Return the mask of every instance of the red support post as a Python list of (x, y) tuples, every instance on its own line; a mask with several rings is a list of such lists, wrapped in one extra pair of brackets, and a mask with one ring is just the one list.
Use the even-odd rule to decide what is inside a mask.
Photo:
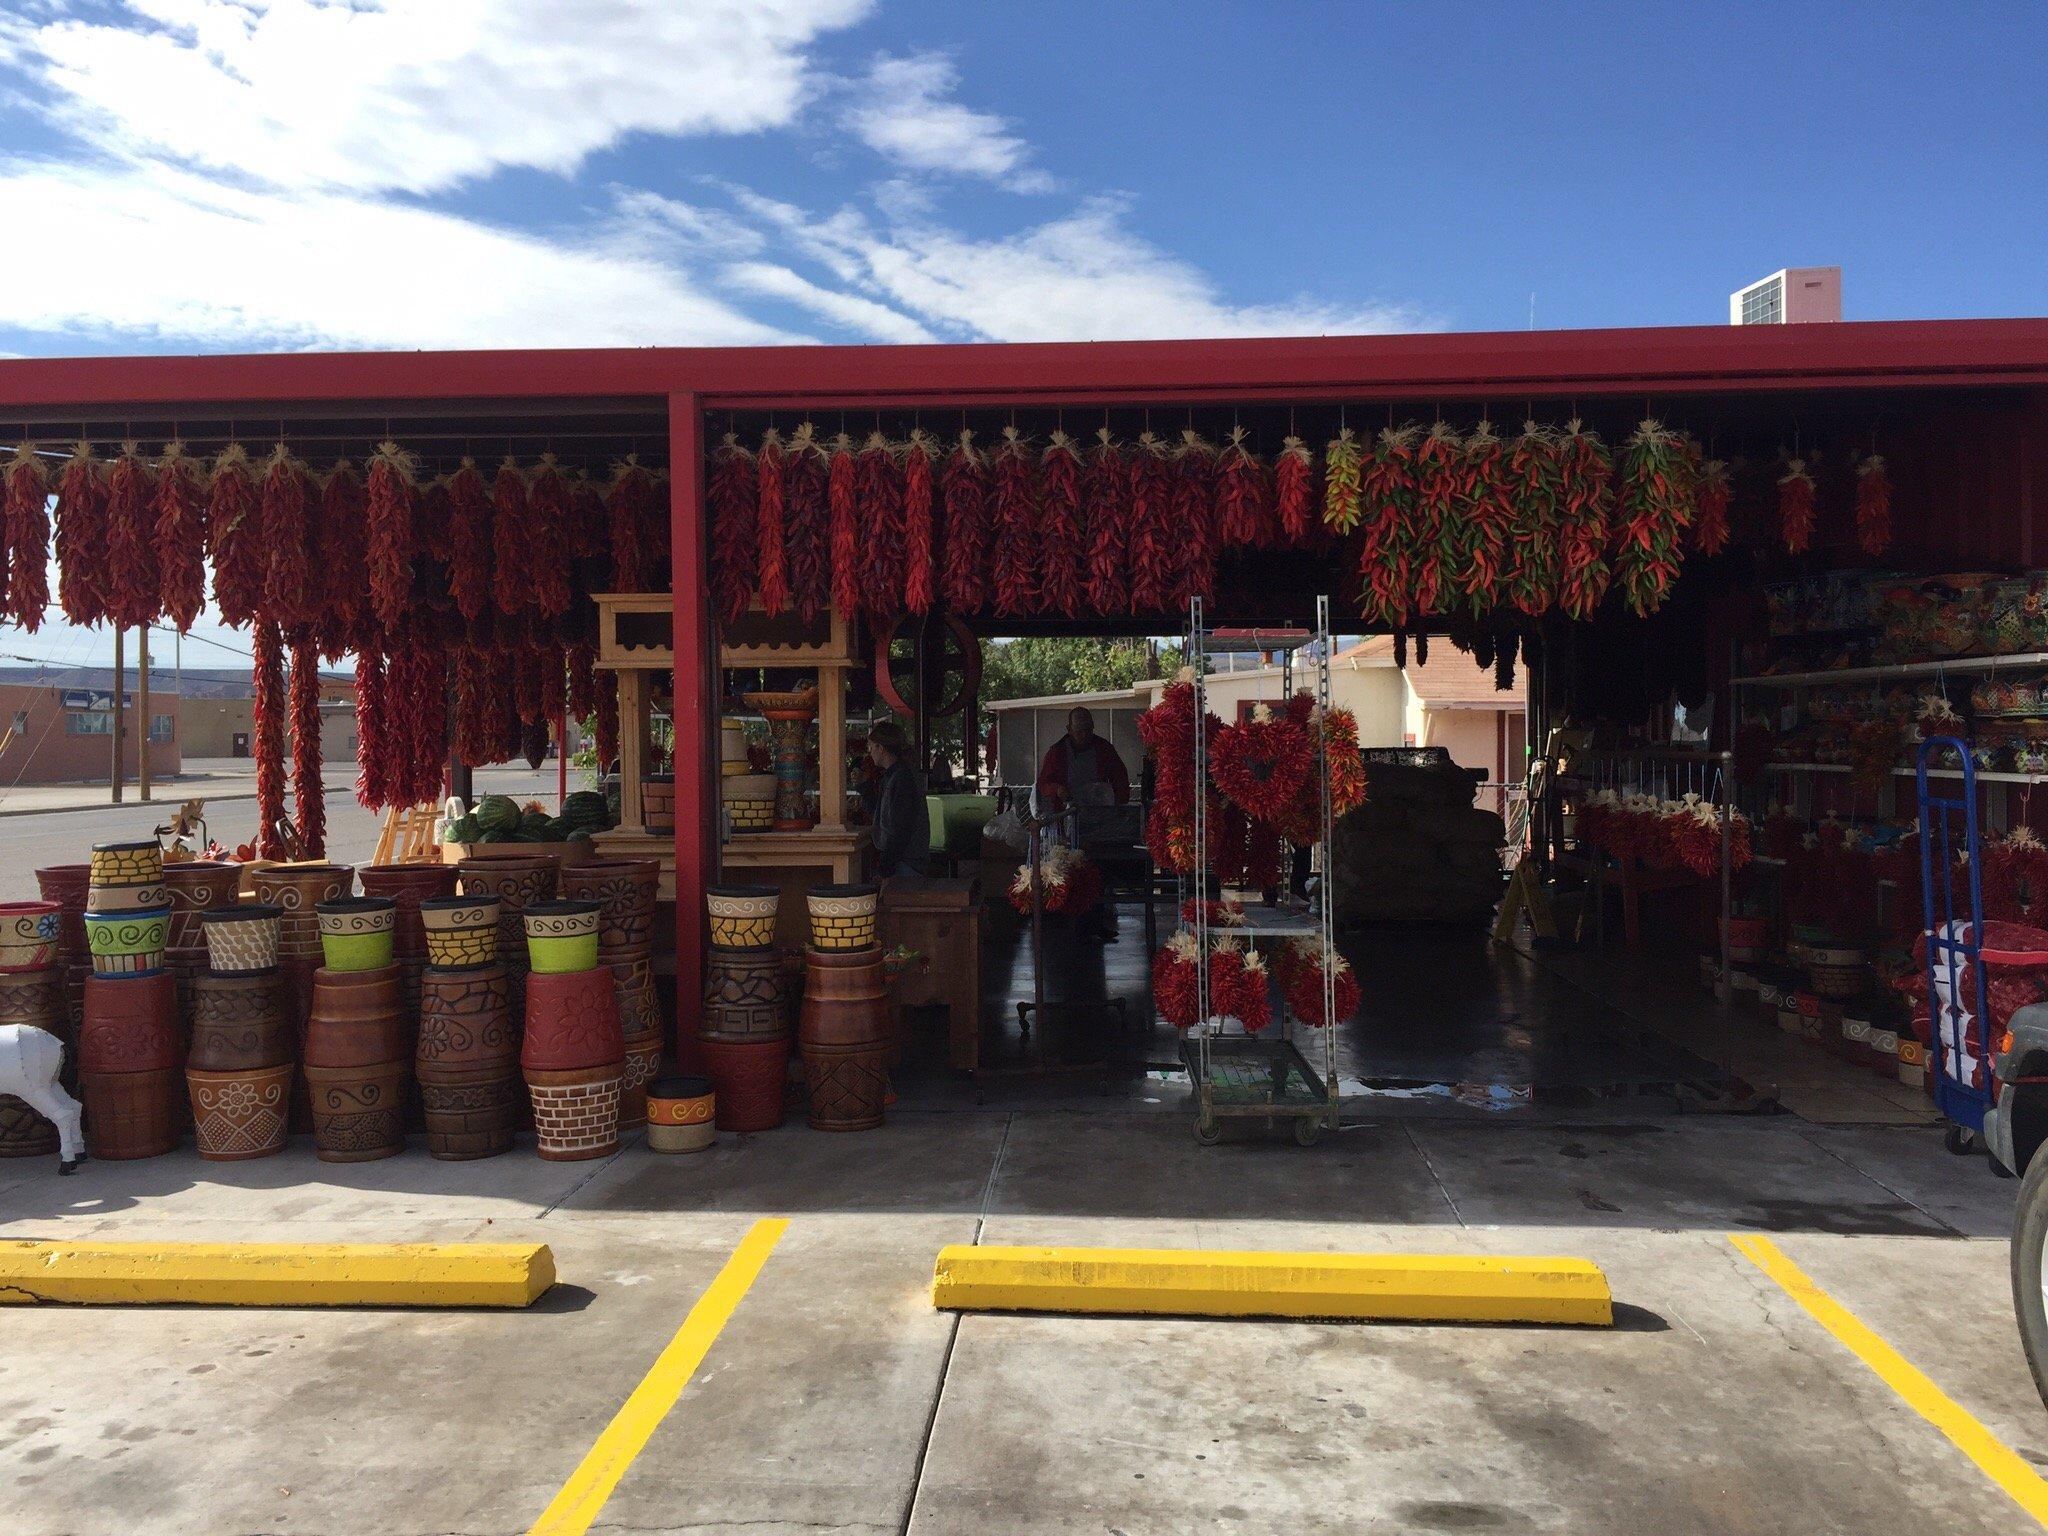
[(674, 678), (673, 717), (674, 724), (676, 988), (679, 1033), (691, 1027), (695, 1002), (702, 997), (705, 935), (704, 891), (712, 878), (716, 846), (716, 733), (715, 647), (708, 583), (708, 550), (702, 458), (702, 411), (696, 393), (673, 393), (669, 399)]

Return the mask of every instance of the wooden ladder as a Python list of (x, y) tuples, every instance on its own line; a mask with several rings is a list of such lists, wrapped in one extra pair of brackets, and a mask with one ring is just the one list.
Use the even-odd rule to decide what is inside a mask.
[(438, 805), (429, 803), (406, 808), (393, 808), (387, 811), (373, 857), (375, 864), (436, 863), (440, 856), (434, 832), (440, 812)]

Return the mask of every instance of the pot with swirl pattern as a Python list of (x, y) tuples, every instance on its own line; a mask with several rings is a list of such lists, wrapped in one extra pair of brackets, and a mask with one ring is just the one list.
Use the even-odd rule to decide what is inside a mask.
[(342, 972), (378, 970), (394, 962), (397, 909), (394, 900), (384, 897), (350, 897), (318, 903), (316, 910), (326, 970)]

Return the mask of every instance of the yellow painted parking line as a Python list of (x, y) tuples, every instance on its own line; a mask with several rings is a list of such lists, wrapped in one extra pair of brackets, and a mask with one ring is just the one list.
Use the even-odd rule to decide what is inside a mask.
[(673, 1406), (753, 1283), (789, 1224), (784, 1218), (757, 1221), (685, 1319), (680, 1328), (527, 1536), (581, 1536), (589, 1530), (620, 1480)]
[(2016, 1453), (1813, 1280), (1766, 1237), (1731, 1234), (1729, 1241), (1934, 1427), (1938, 1429), (1988, 1477), (2041, 1524), (2048, 1527), (2048, 1484)]
[(524, 1243), (368, 1244), (217, 1243), (88, 1241), (0, 1241), (0, 1305), (50, 1303), (89, 1305), (175, 1305), (289, 1307), (524, 1308), (556, 1283), (554, 1259), (547, 1245)]

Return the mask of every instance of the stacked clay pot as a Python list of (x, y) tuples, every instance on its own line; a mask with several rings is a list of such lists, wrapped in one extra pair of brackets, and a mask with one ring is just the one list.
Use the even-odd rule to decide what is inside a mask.
[(402, 992), (409, 1022), (417, 1026), (426, 951), (421, 913), (421, 901), (454, 896), (456, 887), (455, 867), (439, 863), (366, 865), (357, 872), (364, 896), (388, 898), (395, 904), (394, 953), (402, 974)]
[(537, 854), (463, 858), (456, 866), (461, 895), (496, 899), (499, 905), (497, 953), (510, 978), (515, 1017), (523, 1017), (528, 963), (523, 914), (528, 905), (557, 898), (561, 863), (557, 856)]
[(61, 908), (59, 958), (68, 1016), (74, 1032), (82, 1017), (84, 977), (92, 971), (83, 917), (90, 887), (90, 864), (67, 864), (38, 868), (35, 872), (41, 898), (58, 904)]
[(189, 982), (192, 1031), (185, 1076), (199, 1154), (209, 1161), (242, 1161), (281, 1153), (287, 1143), (298, 1076), (299, 1043), (288, 1000), (288, 981), (279, 961), (284, 912), (274, 905), (237, 902), (233, 886), (221, 894), (223, 903), (200, 914), (208, 968)]
[(189, 1039), (194, 1023), (193, 980), (209, 968), (202, 925), (203, 913), (235, 902), (240, 871), (237, 865), (219, 861), (188, 859), (164, 862), (163, 875), (170, 911), (164, 962), (173, 975), (179, 1001), (181, 1028)]
[(512, 1006), (509, 973), (497, 956), (498, 905), (494, 898), (427, 897), (419, 905), (426, 959), (422, 973), (415, 1073), (422, 1100), (428, 1151), (439, 1160), (468, 1160), (501, 1154), (513, 1146), (522, 1094), (519, 1061), (521, 1031)]
[(625, 1071), (625, 1044), (612, 972), (597, 960), (599, 908), (595, 902), (533, 902), (524, 912), (531, 969), (528, 979), (521, 1061), (542, 1159), (567, 1161), (610, 1156), (619, 1146), (620, 1095)]
[(648, 1088), (648, 1145), (654, 1152), (675, 1154), (697, 1152), (709, 1147), (715, 1142), (715, 1091), (711, 1080), (705, 1077), (671, 1076), (656, 1079)]
[[(41, 1029), (56, 1037), (65, 1047), (65, 1079), (75, 1076), (76, 1037), (65, 1001), (63, 975), (60, 968), (62, 908), (56, 901), (0, 903), (0, 1024), (26, 1025)], [(18, 1097), (0, 1093), (0, 1159), (50, 1155), (58, 1151), (59, 1139), (55, 1126)]]
[(807, 893), (813, 938), (807, 957), (799, 1039), (809, 1097), (809, 1124), (819, 1130), (864, 1130), (883, 1124), (891, 1037), (885, 966), (877, 938), (878, 886), (821, 886)]
[[(318, 861), (278, 863), (252, 873), (252, 887), (258, 902), (279, 908), (281, 916), (278, 964), (281, 972), (284, 1001), (302, 1063), (311, 1007), (314, 977), (323, 962), (315, 907), (321, 902), (341, 899), (354, 893), (354, 867)], [(293, 1130), (311, 1129), (309, 1086), (302, 1074), (294, 1104)]]
[(396, 907), (385, 898), (343, 898), (318, 904), (316, 912), (326, 964), (316, 969), (304, 1054), (317, 1156), (327, 1162), (362, 1162), (393, 1156), (404, 1149), (406, 1101), (413, 1070), (413, 1051), (403, 1005), (401, 971), (392, 957)]
[(652, 860), (607, 860), (562, 866), (559, 884), (566, 899), (596, 903), (599, 909), (598, 960), (612, 975), (625, 1047), (625, 1065), (621, 1091), (620, 1130), (638, 1130), (647, 1124), (647, 1088), (660, 1069), (665, 1043), (653, 976), (653, 928), (660, 873), (659, 862)]
[(165, 962), (170, 924), (170, 906), (160, 847), (152, 840), (97, 844), (91, 854), (85, 925), (93, 972), (85, 981), (79, 1051), (87, 1144), (92, 1157), (113, 1160), (159, 1156), (178, 1146), (187, 1106), (182, 1078), (184, 1047), (176, 983)]
[(773, 945), (779, 894), (775, 886), (714, 886), (707, 891), (710, 936), (700, 1039), (706, 1071), (715, 1088), (717, 1129), (739, 1132), (773, 1129), (782, 1123), (789, 1056), (792, 988), (785, 958)]

